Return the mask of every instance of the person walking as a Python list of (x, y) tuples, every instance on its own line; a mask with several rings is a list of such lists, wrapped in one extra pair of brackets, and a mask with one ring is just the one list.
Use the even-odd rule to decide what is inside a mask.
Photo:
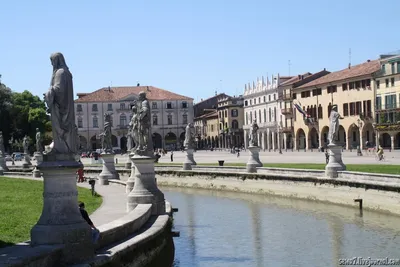
[(82, 202), (79, 203), (79, 208), (82, 216), (84, 220), (88, 223), (92, 230), (92, 239), (94, 244), (96, 244), (98, 240), (100, 235), (100, 231), (95, 227), (93, 223), (89, 217), (89, 216), (86, 210), (85, 209), (85, 204)]
[(173, 161), (173, 151), (171, 149), (171, 156), (170, 157), (172, 163)]

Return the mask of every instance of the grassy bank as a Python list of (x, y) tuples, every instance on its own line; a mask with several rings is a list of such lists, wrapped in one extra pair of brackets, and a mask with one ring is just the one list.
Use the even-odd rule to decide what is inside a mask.
[[(42, 212), (43, 200), (43, 182), (31, 180), (0, 177), (0, 247), (2, 247), (25, 241), (30, 239), (30, 230), (37, 222)], [(87, 189), (78, 187), (78, 200), (85, 202), (86, 209), (90, 213), (96, 210), (102, 203), (102, 198), (98, 196), (93, 198), (89, 189)]]

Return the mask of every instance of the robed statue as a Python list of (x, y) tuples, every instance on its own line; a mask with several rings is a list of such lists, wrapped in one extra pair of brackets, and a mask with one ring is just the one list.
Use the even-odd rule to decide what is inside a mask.
[(24, 153), (28, 155), (29, 153), (29, 140), (27, 135), (25, 135), (23, 139), (23, 145)]
[(112, 153), (112, 141), (111, 118), (112, 114), (108, 113), (107, 112), (104, 116), (104, 129), (102, 133), (100, 135), (102, 142), (102, 148), (104, 153)]
[(338, 137), (339, 128), (340, 124), (339, 120), (342, 119), (343, 119), (338, 112), (338, 107), (337, 105), (333, 105), (331, 110), (329, 119), (330, 123), (328, 137), (328, 143), (331, 144), (335, 145), (339, 138)]
[(43, 144), (42, 146), (43, 139), (41, 134), (38, 127), (37, 129), (36, 127), (36, 137), (35, 135), (36, 143), (36, 152), (38, 152), (42, 153), (43, 151)]
[(73, 87), (72, 75), (67, 66), (64, 57), (61, 53), (53, 53), (50, 58), (53, 68), (53, 72), (51, 80), (51, 85), (48, 91), (44, 96), (44, 99), (47, 105), (47, 110), (50, 114), (51, 118), (53, 145), (52, 150), (48, 153), (53, 154), (77, 154), (77, 138), (75, 128), (75, 114), (74, 110)]
[(3, 135), (1, 130), (0, 132), (0, 156), (5, 154), (4, 140)]
[(249, 146), (258, 146), (258, 140), (257, 133), (259, 128), (257, 124), (256, 120), (254, 120), (251, 126), (251, 130), (250, 137)]
[(186, 126), (185, 133), (185, 137), (184, 144), (183, 144), (185, 148), (189, 149), (193, 149), (194, 143), (194, 127), (192, 123), (190, 123)]
[(137, 147), (139, 143), (139, 138), (138, 134), (139, 134), (138, 130), (139, 124), (139, 120), (138, 122), (139, 116), (137, 111), (138, 109), (136, 100), (132, 106), (132, 117), (130, 123), (129, 122), (127, 141), (127, 147), (128, 151), (134, 151)]

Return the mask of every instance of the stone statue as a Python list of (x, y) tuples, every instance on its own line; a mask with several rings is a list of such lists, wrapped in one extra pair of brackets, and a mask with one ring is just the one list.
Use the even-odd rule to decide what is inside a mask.
[(249, 145), (252, 146), (258, 146), (258, 140), (257, 133), (259, 128), (257, 124), (256, 120), (254, 120), (251, 126), (251, 131)]
[(149, 103), (146, 97), (146, 93), (143, 91), (139, 93), (139, 102), (137, 103), (138, 125), (138, 134), (139, 140), (138, 145), (135, 152), (143, 155), (147, 155), (152, 154), (153, 149), (151, 131), (151, 112)]
[(50, 58), (53, 68), (53, 72), (51, 81), (51, 85), (48, 91), (44, 96), (44, 99), (47, 105), (51, 117), (52, 133), (54, 145), (50, 154), (56, 153), (57, 154), (77, 154), (77, 144), (76, 146), (77, 139), (76, 132), (74, 128), (75, 124), (74, 99), (73, 98), (73, 86), (72, 75), (67, 66), (64, 57), (61, 53), (53, 53)]
[(343, 119), (337, 111), (338, 110), (338, 106), (337, 105), (333, 105), (331, 111), (329, 119), (330, 123), (328, 137), (328, 144), (337, 144), (334, 142), (338, 141), (338, 133), (340, 124), (338, 120)]
[(135, 151), (138, 146), (139, 142), (139, 130), (138, 132), (139, 126), (139, 122), (138, 120), (139, 116), (137, 111), (138, 111), (137, 103), (136, 100), (133, 104), (132, 109), (132, 116), (131, 120), (129, 124), (128, 136), (127, 145), (128, 151)]
[(190, 123), (186, 126), (185, 133), (185, 137), (184, 144), (183, 144), (185, 148), (192, 149), (193, 149), (194, 143), (194, 131), (193, 133), (194, 127), (192, 123)]
[(78, 133), (78, 127), (75, 123), (74, 127), (76, 138), (77, 138), (76, 143), (76, 151), (78, 152), (80, 149), (81, 148), (80, 137)]
[(29, 154), (29, 142), (28, 137), (26, 134), (23, 139), (23, 146), (24, 152), (25, 154)]
[(0, 156), (5, 154), (4, 139), (2, 133), (2, 131), (0, 131)]
[(42, 153), (43, 151), (43, 147), (42, 143), (43, 141), (42, 136), (39, 130), (39, 128), (36, 128), (36, 152), (38, 152)]
[(104, 131), (100, 135), (102, 138), (102, 148), (104, 153), (112, 153), (112, 141), (111, 122), (111, 113), (106, 113), (104, 116)]

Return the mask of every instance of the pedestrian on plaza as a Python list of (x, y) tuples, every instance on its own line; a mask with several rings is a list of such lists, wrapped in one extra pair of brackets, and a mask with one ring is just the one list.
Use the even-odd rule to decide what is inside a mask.
[(171, 149), (171, 154), (170, 159), (171, 157), (171, 162), (173, 162), (173, 151)]
[(78, 181), (77, 181), (78, 183), (83, 182), (84, 182), (84, 171), (83, 167), (82, 167), (78, 169), (77, 173), (78, 177)]
[(327, 164), (329, 163), (329, 156), (328, 149), (325, 149), (326, 165)]
[(100, 235), (100, 231), (95, 227), (93, 223), (89, 217), (89, 216), (86, 210), (85, 209), (85, 204), (82, 202), (79, 203), (79, 208), (82, 216), (84, 220), (88, 223), (92, 230), (92, 240), (94, 244), (96, 244), (98, 240)]

